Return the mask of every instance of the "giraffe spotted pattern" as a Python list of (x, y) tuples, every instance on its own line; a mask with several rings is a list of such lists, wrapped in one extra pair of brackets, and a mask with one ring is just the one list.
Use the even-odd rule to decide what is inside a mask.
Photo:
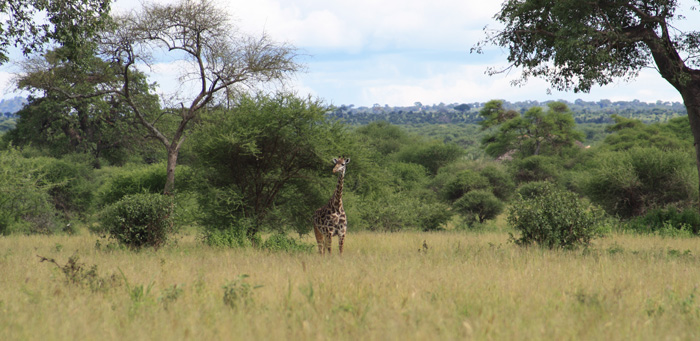
[(350, 158), (340, 158), (332, 160), (335, 164), (333, 169), (333, 173), (339, 173), (337, 187), (333, 195), (327, 204), (316, 211), (313, 216), (314, 230), (320, 255), (322, 255), (326, 252), (331, 253), (331, 248), (332, 236), (338, 236), (339, 244), (339, 253), (343, 254), (343, 248), (347, 227), (347, 218), (343, 207), (342, 198), (343, 184), (346, 166), (350, 162)]

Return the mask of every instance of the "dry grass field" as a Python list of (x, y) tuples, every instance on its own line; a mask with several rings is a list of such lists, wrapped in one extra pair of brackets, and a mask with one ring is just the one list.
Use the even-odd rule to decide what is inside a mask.
[[(596, 241), (591, 249), (570, 252), (523, 248), (508, 242), (506, 232), (461, 233), (431, 233), (409, 232), (386, 234), (365, 232), (348, 234), (345, 255), (338, 257), (336, 243), (331, 257), (321, 258), (316, 254), (278, 253), (249, 249), (220, 249), (203, 246), (192, 236), (181, 236), (177, 244), (155, 251), (134, 252), (96, 248), (96, 236), (0, 236), (0, 340), (158, 340), (272, 339), (423, 340), (433, 339), (560, 340), (696, 340), (700, 338), (700, 240), (615, 234)], [(62, 268), (73, 254), (78, 257), (78, 266)], [(37, 255), (54, 259), (58, 264), (42, 261)]]

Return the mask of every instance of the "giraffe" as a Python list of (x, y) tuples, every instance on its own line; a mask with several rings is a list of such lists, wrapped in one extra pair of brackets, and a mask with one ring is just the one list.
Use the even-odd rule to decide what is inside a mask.
[(342, 201), (343, 184), (346, 166), (350, 162), (350, 158), (342, 158), (333, 159), (334, 164), (333, 173), (339, 173), (337, 187), (333, 195), (327, 204), (315, 211), (313, 218), (314, 230), (320, 255), (324, 255), (326, 251), (330, 254), (331, 250), (332, 236), (337, 235), (339, 239), (339, 253), (342, 255), (345, 236), (347, 228), (347, 220)]

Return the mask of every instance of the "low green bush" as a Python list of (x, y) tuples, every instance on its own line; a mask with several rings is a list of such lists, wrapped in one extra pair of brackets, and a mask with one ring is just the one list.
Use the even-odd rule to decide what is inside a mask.
[(267, 250), (273, 251), (296, 252), (305, 252), (309, 253), (314, 250), (315, 244), (304, 243), (293, 238), (291, 238), (281, 233), (275, 233), (265, 240), (260, 247)]
[(503, 211), (505, 204), (495, 196), (492, 192), (483, 190), (475, 190), (467, 193), (455, 202), (453, 206), (454, 206), (456, 210), (464, 215), (467, 223), (470, 224), (478, 220), (479, 223), (484, 223), (485, 220), (493, 219)]
[(630, 220), (627, 224), (627, 228), (642, 233), (655, 233), (660, 231), (673, 229), (681, 231), (689, 232), (697, 236), (700, 232), (700, 213), (694, 208), (678, 209), (674, 207), (659, 209), (655, 209), (648, 212), (644, 216)]
[(552, 249), (556, 248), (571, 249), (581, 246), (588, 246), (591, 240), (600, 235), (603, 218), (602, 212), (579, 199), (575, 193), (562, 190), (550, 185), (540, 194), (525, 198), (521, 197), (513, 203), (508, 216), (508, 222), (516, 230), (520, 232), (520, 238), (510, 237), (519, 245), (528, 245), (535, 244)]
[(173, 207), (172, 197), (156, 194), (135, 194), (126, 196), (117, 202), (105, 208), (101, 220), (103, 227), (111, 237), (120, 243), (134, 249), (145, 247), (159, 248), (167, 242), (169, 236), (174, 230), (171, 216)]
[(239, 220), (238, 223), (243, 223), (244, 226), (235, 226), (231, 225), (226, 228), (203, 228), (201, 237), (203, 244), (214, 247), (227, 247), (231, 248), (244, 247), (250, 247), (254, 245), (260, 245), (261, 241), (259, 235), (254, 235), (251, 240), (246, 234), (247, 228), (244, 223), (244, 220)]

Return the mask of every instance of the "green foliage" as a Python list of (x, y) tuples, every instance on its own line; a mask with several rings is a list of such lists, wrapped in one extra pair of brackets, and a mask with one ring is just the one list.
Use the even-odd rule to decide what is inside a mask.
[[(18, 82), (20, 88), (34, 92), (42, 92), (45, 96), (38, 98), (30, 98), (29, 102), (23, 109), (16, 113), (19, 117), (16, 129), (10, 132), (3, 138), (19, 146), (31, 145), (47, 150), (51, 156), (59, 157), (67, 153), (79, 153), (89, 155), (93, 158), (93, 165), (98, 169), (101, 165), (101, 161), (105, 160), (114, 165), (122, 165), (129, 156), (139, 151), (143, 154), (147, 154), (148, 144), (144, 138), (145, 131), (139, 127), (133, 119), (133, 114), (127, 102), (114, 94), (94, 95), (113, 85), (119, 78), (111, 64), (94, 55), (83, 56), (80, 61), (66, 62), (63, 57), (66, 48), (62, 47), (44, 54), (42, 61), (32, 61), (35, 65), (27, 64), (23, 73)], [(142, 73), (135, 71), (130, 89), (138, 93), (136, 101), (144, 104), (148, 111), (156, 111), (160, 108), (157, 96), (149, 94), (150, 87)]]
[(46, 186), (50, 187), (49, 191), (55, 208), (62, 213), (64, 217), (69, 219), (74, 215), (84, 215), (91, 212), (94, 199), (95, 185), (92, 167), (77, 157), (71, 158), (70, 157), (63, 159), (55, 159), (49, 158), (37, 159), (36, 161), (42, 160), (46, 162), (41, 167), (42, 181)]
[(501, 200), (506, 201), (510, 199), (515, 189), (515, 184), (512, 176), (499, 164), (486, 164), (480, 169), (479, 174), (487, 179), (490, 185), (491, 190), (496, 197)]
[(418, 164), (423, 166), (430, 174), (435, 175), (440, 167), (442, 167), (458, 159), (464, 155), (464, 150), (458, 146), (453, 144), (446, 144), (439, 142), (432, 142), (416, 145), (412, 145), (404, 147), (398, 153), (397, 158), (399, 161)]
[(486, 154), (496, 158), (514, 150), (521, 156), (542, 155), (560, 155), (564, 149), (574, 146), (575, 141), (583, 139), (582, 133), (574, 130), (575, 124), (572, 114), (567, 105), (561, 102), (554, 102), (548, 103), (548, 109), (546, 113), (542, 107), (535, 106), (527, 110), (522, 117), (516, 112), (503, 109), (500, 101), (490, 101), (481, 113), (486, 119), (479, 123), (485, 128), (497, 126), (497, 130), (482, 139)]
[[(160, 163), (156, 164), (132, 166), (111, 169), (104, 174), (106, 179), (98, 191), (98, 202), (102, 205), (108, 205), (116, 202), (128, 195), (144, 193), (151, 193), (153, 194), (162, 193), (166, 180), (166, 167), (165, 163)], [(179, 190), (184, 191), (191, 189), (194, 176), (193, 172), (190, 167), (182, 165), (178, 169), (178, 180), (182, 183)]]
[(553, 156), (534, 155), (521, 159), (513, 160), (509, 165), (510, 170), (516, 182), (521, 183), (535, 181), (549, 181), (556, 180), (561, 172), (562, 172), (561, 159)]
[(203, 228), (202, 235), (202, 241), (207, 245), (215, 247), (225, 247), (229, 248), (250, 247), (256, 245), (260, 245), (262, 239), (257, 235), (250, 237), (245, 233), (249, 228), (246, 224), (245, 220), (237, 221), (237, 225), (233, 225), (225, 228)]
[(384, 121), (376, 121), (360, 127), (356, 129), (356, 133), (360, 134), (370, 147), (383, 155), (389, 155), (397, 152), (405, 145), (412, 142), (413, 138), (408, 135), (404, 130), (397, 126)]
[(551, 185), (555, 185), (553, 183), (545, 181), (535, 181), (533, 182), (528, 182), (523, 184), (518, 188), (517, 192), (521, 197), (526, 198), (530, 198), (546, 194)]
[(143, 247), (151, 247), (158, 248), (164, 245), (173, 231), (173, 224), (171, 216), (173, 204), (171, 197), (157, 194), (135, 194), (126, 196), (117, 202), (106, 207), (101, 218), (101, 222), (112, 238), (122, 244), (134, 249), (139, 249)]
[(605, 138), (604, 143), (601, 147), (606, 150), (620, 151), (630, 149), (636, 147), (655, 147), (666, 150), (677, 149), (681, 149), (693, 143), (689, 121), (687, 117), (672, 118), (668, 123), (643, 124), (640, 120), (635, 120), (613, 115), (614, 125), (607, 128), (613, 133)]
[(445, 199), (452, 202), (457, 200), (467, 193), (474, 190), (479, 190), (490, 189), (489, 179), (474, 170), (467, 169), (456, 174), (456, 175), (452, 180), (448, 182), (442, 190), (442, 194)]
[(499, 215), (503, 211), (505, 204), (494, 195), (491, 191), (481, 190), (475, 190), (467, 193), (456, 201), (453, 206), (458, 211), (466, 217), (467, 223), (473, 223), (476, 219), (480, 223), (484, 223), (485, 220), (493, 219)]
[(300, 252), (311, 253), (315, 247), (313, 244), (305, 243), (289, 237), (284, 234), (279, 233), (275, 233), (266, 239), (260, 246), (263, 250), (264, 249), (272, 251), (295, 252)]
[(47, 159), (26, 159), (15, 149), (0, 151), (0, 201), (0, 234), (7, 235), (13, 233), (50, 233), (56, 230), (58, 225), (56, 218), (56, 213), (53, 206), (50, 191), (52, 187), (49, 181), (45, 179), (46, 173), (42, 171), (42, 165)]
[(233, 309), (236, 309), (241, 307), (245, 307), (253, 303), (253, 290), (263, 287), (260, 285), (252, 286), (245, 280), (250, 276), (246, 274), (238, 275), (238, 278), (232, 281), (228, 281), (223, 287), (224, 290), (223, 303)]
[[(208, 228), (245, 227), (247, 236), (252, 236), (265, 226), (271, 226), (283, 230), (293, 228), (299, 231), (308, 231), (310, 213), (325, 200), (326, 190), (322, 191), (317, 180), (319, 175), (330, 173), (329, 160), (351, 149), (346, 145), (341, 149), (339, 142), (348, 143), (353, 140), (339, 123), (327, 119), (325, 115), (327, 108), (320, 102), (280, 93), (273, 96), (262, 95), (242, 97), (236, 107), (230, 111), (215, 111), (206, 116), (192, 137), (195, 153), (199, 158), (200, 172), (205, 180), (200, 190), (203, 213), (202, 222)], [(245, 225), (235, 223), (244, 218), (251, 224)]]
[(626, 151), (600, 153), (595, 162), (591, 165), (581, 185), (582, 190), (594, 202), (611, 214), (626, 218), (643, 215), (649, 210), (658, 207), (663, 207), (671, 204), (690, 205), (698, 195), (698, 186), (693, 154), (687, 151), (662, 150), (657, 148), (634, 148)]
[[(98, 31), (104, 28), (107, 22), (109, 22), (110, 0), (79, 0), (49, 1), (5, 0), (0, 6), (1, 19), (0, 28), (0, 64), (9, 61), (8, 46), (20, 47), (23, 54), (28, 55), (34, 52), (42, 51), (43, 45), (52, 42), (65, 46), (69, 52), (66, 57), (74, 58), (82, 53), (85, 48), (91, 46), (91, 41)], [(45, 24), (35, 21), (39, 16), (38, 12), (44, 14), (50, 24)]]
[(559, 189), (550, 185), (542, 194), (526, 198), (521, 197), (512, 204), (508, 217), (509, 224), (516, 230), (520, 232), (520, 237), (513, 240), (519, 245), (527, 245), (536, 244), (550, 249), (557, 248), (571, 249), (581, 246), (588, 246), (591, 240), (600, 234), (600, 225), (602, 221), (602, 216), (596, 208), (590, 206), (580, 199), (574, 193)]
[(696, 207), (683, 209), (680, 210), (674, 207), (652, 209), (644, 215), (631, 220), (627, 223), (626, 228), (643, 233), (654, 233), (670, 229), (680, 231), (686, 231), (697, 236), (700, 232), (700, 215)]

